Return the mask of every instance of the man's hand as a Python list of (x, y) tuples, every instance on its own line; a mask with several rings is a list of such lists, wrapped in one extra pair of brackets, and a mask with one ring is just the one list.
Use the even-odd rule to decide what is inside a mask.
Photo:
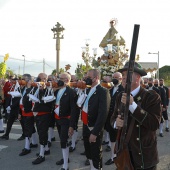
[(97, 136), (96, 136), (92, 134), (91, 134), (89, 138), (89, 143), (96, 142), (96, 140)]
[(124, 120), (121, 119), (121, 115), (117, 115), (119, 116), (116, 118), (116, 127), (118, 128), (122, 128), (123, 126)]
[(68, 134), (70, 138), (73, 134), (74, 132), (74, 129), (71, 127), (69, 127)]
[[(122, 93), (121, 103), (122, 102), (124, 104), (126, 104), (126, 101), (127, 93)], [(130, 100), (129, 104), (132, 105), (133, 101), (134, 101), (133, 96), (130, 95)]]

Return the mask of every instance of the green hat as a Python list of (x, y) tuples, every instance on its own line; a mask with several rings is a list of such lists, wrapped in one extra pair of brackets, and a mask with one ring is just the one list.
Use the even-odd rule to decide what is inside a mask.
[[(141, 75), (142, 76), (148, 75), (147, 74), (146, 72), (139, 63), (135, 62), (134, 65), (134, 72), (135, 72)], [(128, 61), (121, 70), (120, 68), (119, 70), (117, 71), (122, 73), (123, 71), (127, 71), (129, 63)]]

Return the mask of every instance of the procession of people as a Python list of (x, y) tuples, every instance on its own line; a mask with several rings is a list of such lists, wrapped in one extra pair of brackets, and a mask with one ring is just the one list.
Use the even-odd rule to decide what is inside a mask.
[[(104, 165), (111, 166), (115, 163), (117, 156), (117, 146), (119, 143), (117, 139), (119, 130), (123, 128), (124, 122), (121, 111), (122, 105), (127, 103), (127, 95), (125, 91), (128, 65), (128, 61), (123, 68), (114, 73), (110, 76), (101, 78), (99, 69), (91, 69), (84, 75), (84, 79), (80, 80), (74, 75), (72, 75), (68, 72), (64, 72), (55, 77), (50, 75), (48, 76), (44, 73), (40, 73), (37, 78), (35, 83), (30, 74), (24, 74), (21, 79), (17, 78), (11, 77), (5, 82), (1, 79), (0, 100), (1, 111), (0, 116), (0, 133), (2, 133), (0, 140), (10, 140), (9, 136), (12, 126), (16, 119), (19, 119), (23, 132), (20, 140), (25, 140), (25, 144), (24, 149), (17, 155), (24, 156), (31, 153), (31, 149), (39, 147), (39, 151), (36, 159), (31, 163), (35, 165), (45, 162), (45, 156), (50, 154), (50, 149), (52, 147), (52, 140), (56, 140), (53, 129), (57, 129), (62, 153), (62, 158), (53, 164), (62, 165), (61, 170), (69, 170), (69, 153), (76, 151), (77, 137), (79, 132), (78, 121), (81, 120), (83, 146), (84, 153), (89, 163), (91, 170), (101, 170), (103, 166), (103, 162), (102, 158), (104, 145), (110, 145), (110, 150), (108, 153), (110, 158)], [(128, 148), (133, 169), (155, 170), (159, 161), (157, 145), (157, 131), (159, 131), (159, 137), (163, 137), (169, 130), (168, 114), (167, 110), (169, 105), (169, 90), (164, 84), (164, 79), (160, 79), (146, 78), (146, 73), (139, 63), (135, 62), (133, 76), (132, 74), (131, 93), (129, 103), (129, 109), (127, 125), (127, 134), (131, 133), (128, 143)], [(7, 128), (2, 127), (7, 122)], [(107, 135), (107, 141), (103, 141)], [(38, 136), (38, 141), (36, 138), (36, 133)]]

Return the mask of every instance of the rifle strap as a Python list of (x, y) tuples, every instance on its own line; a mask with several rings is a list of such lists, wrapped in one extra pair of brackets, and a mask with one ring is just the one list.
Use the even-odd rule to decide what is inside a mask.
[[(131, 136), (134, 125), (135, 121), (135, 120), (132, 116), (132, 118), (129, 128), (125, 141), (125, 142), (127, 145), (129, 141)], [(142, 99), (143, 101), (144, 99), (147, 94), (145, 91), (147, 90), (145, 89), (143, 89), (142, 93), (140, 95)], [(141, 104), (141, 102), (138, 102), (139, 107)]]
[(129, 141), (131, 136), (134, 125), (135, 121), (135, 120), (132, 116), (132, 118), (129, 128), (125, 141), (125, 142), (127, 145)]

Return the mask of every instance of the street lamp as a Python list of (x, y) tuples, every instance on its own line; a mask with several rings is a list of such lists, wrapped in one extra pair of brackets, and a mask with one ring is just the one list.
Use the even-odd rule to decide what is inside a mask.
[(24, 56), (24, 60), (23, 71), (23, 75), (25, 72), (25, 55), (22, 55), (23, 58)]
[(94, 58), (95, 60), (95, 58), (97, 54), (97, 48), (93, 48), (92, 51), (93, 49), (93, 56), (90, 55), (89, 50), (89, 42), (88, 44), (89, 39), (86, 39), (86, 43), (84, 44), (87, 46), (83, 47), (82, 48), (82, 58), (84, 61), (86, 65), (86, 68), (88, 68), (90, 62), (91, 64)]
[(153, 53), (149, 52), (148, 54), (157, 54), (158, 56), (158, 66), (157, 77), (159, 80), (159, 50), (157, 53)]
[(62, 39), (65, 37), (62, 35), (61, 34), (65, 29), (58, 21), (57, 24), (56, 23), (55, 27), (54, 27), (50, 30), (53, 31), (54, 35), (53, 39), (56, 39), (56, 71), (58, 75), (59, 73), (59, 71), (60, 67), (59, 69), (60, 65), (59, 66), (60, 62), (59, 64), (60, 61), (60, 52), (59, 54), (60, 50), (60, 39)]

